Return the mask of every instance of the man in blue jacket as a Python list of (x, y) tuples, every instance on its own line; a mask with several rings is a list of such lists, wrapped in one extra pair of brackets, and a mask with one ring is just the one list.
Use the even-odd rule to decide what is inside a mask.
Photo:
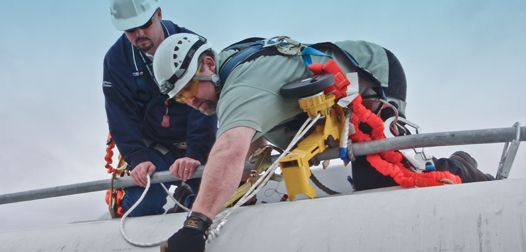
[[(217, 127), (217, 117), (205, 115), (183, 104), (176, 103), (166, 95), (160, 93), (153, 74), (152, 60), (157, 48), (166, 37), (178, 33), (194, 33), (169, 21), (163, 20), (158, 0), (146, 0), (139, 4), (131, 0), (110, 0), (110, 7), (113, 25), (124, 33), (108, 51), (104, 60), (103, 90), (105, 97), (105, 104), (109, 127), (111, 136), (123, 158), (132, 168), (130, 175), (132, 179), (139, 187), (128, 188), (120, 204), (125, 212), (138, 200), (147, 184), (147, 174), (151, 175), (156, 171), (170, 170), (174, 176), (189, 184), (193, 192), (197, 192), (199, 180), (188, 180), (193, 174), (197, 166), (204, 164), (215, 138)], [(129, 216), (139, 216), (163, 213), (167, 194), (160, 185), (152, 185), (143, 201)]]

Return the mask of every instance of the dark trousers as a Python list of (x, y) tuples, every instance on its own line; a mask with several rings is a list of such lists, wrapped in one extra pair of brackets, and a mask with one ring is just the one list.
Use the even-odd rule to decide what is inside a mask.
[[(353, 181), (355, 190), (363, 190), (394, 186), (399, 185), (389, 176), (384, 176), (373, 167), (370, 164), (366, 159), (366, 156), (359, 156), (352, 164), (352, 169)], [(460, 177), (463, 183), (477, 182), (482, 181), (488, 181), (489, 179), (481, 172), (477, 169), (472, 167), (466, 167), (456, 160), (449, 158), (442, 158), (438, 159), (434, 158), (435, 167), (437, 171), (448, 171), (451, 173)]]

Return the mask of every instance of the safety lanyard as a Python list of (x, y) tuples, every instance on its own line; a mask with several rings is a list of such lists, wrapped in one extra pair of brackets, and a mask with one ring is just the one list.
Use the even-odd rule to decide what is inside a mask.
[[(161, 123), (161, 126), (164, 128), (168, 128), (171, 126), (170, 121), (169, 108), (173, 103), (171, 102), (171, 98), (168, 98), (164, 103), (164, 104), (166, 107), (165, 115), (163, 115)], [(159, 86), (156, 79), (155, 78), (153, 72), (145, 58), (143, 54), (143, 52), (139, 51), (142, 61), (143, 59), (144, 64), (150, 75), (152, 80), (154, 81), (157, 86)], [(151, 104), (147, 106), (149, 106), (152, 104), (150, 103)]]
[(140, 50), (139, 52), (139, 56), (140, 54), (142, 61), (143, 59), (144, 64), (148, 71), (151, 77), (157, 86), (158, 86), (157, 80), (155, 78), (153, 72), (150, 67), (143, 54)]

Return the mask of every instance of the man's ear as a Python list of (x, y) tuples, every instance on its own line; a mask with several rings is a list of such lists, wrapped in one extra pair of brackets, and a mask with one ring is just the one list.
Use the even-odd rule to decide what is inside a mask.
[(216, 68), (216, 64), (213, 58), (209, 56), (205, 56), (203, 59), (203, 65), (207, 67), (205, 68), (210, 70), (210, 71), (215, 73)]
[(161, 8), (158, 8), (157, 10), (158, 20), (161, 21), (162, 21), (162, 13)]

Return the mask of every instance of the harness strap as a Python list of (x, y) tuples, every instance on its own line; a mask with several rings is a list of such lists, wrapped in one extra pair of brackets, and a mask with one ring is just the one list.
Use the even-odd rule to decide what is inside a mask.
[(240, 48), (242, 49), (248, 46), (246, 45), (257, 41), (261, 41), (265, 40), (265, 38), (257, 37), (251, 37), (235, 43), (222, 50), (222, 52), (234, 49), (238, 49)]
[(259, 40), (246, 45), (239, 44), (228, 48), (224, 50), (236, 49), (246, 47), (238, 52), (230, 56), (221, 67), (219, 71), (220, 82), (222, 87), (232, 70), (242, 63), (252, 60), (264, 55), (268, 56), (275, 55), (282, 55), (275, 46), (264, 47), (265, 44), (263, 40)]
[(333, 57), (329, 55), (323, 53), (317, 50), (312, 47), (305, 47), (302, 51), (303, 55), (302, 56), (304, 63), (308, 66), (310, 66), (312, 64), (312, 60), (310, 56), (324, 56), (333, 59)]
[(222, 88), (231, 71), (239, 65), (245, 62), (250, 61), (257, 58), (261, 56), (284, 55), (283, 53), (278, 50), (277, 46), (284, 46), (289, 44), (287, 43), (266, 44), (268, 40), (261, 38), (256, 37), (252, 38), (249, 38), (242, 41), (236, 43), (222, 50), (222, 52), (230, 50), (235, 49), (240, 51), (229, 56), (222, 65), (219, 70), (219, 75)]

